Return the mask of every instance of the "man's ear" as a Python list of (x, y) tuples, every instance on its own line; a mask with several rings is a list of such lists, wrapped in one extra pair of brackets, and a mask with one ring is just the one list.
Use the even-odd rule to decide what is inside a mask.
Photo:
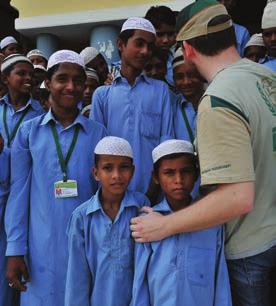
[(117, 42), (116, 42), (118, 50), (121, 52), (122, 52), (123, 45), (124, 45), (123, 41), (119, 38), (117, 38)]
[(96, 181), (100, 181), (99, 177), (98, 176), (98, 169), (95, 167), (93, 167), (92, 170), (93, 175)]
[(190, 44), (185, 41), (184, 41), (182, 46), (184, 58), (188, 60), (194, 58), (195, 54), (195, 50)]

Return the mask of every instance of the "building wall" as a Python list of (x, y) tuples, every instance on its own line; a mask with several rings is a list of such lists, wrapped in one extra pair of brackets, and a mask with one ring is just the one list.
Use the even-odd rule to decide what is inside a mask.
[(20, 12), (20, 18), (46, 15), (61, 14), (84, 11), (91, 10), (109, 9), (121, 7), (130, 6), (149, 3), (153, 5), (154, 4), (158, 4), (159, 0), (117, 0), (103, 0), (99, 1), (83, 0), (48, 0), (44, 1), (30, 0), (13, 0), (12, 4), (17, 7)]

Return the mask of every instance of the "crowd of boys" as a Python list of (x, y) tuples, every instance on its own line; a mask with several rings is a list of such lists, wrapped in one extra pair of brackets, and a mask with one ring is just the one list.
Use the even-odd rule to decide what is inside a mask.
[(272, 185), (276, 178), (276, 1), (268, 1), (262, 17), (262, 33), (250, 35), (246, 28), (232, 22), (230, 15), (234, 1), (198, 0), (177, 13), (165, 6), (153, 6), (143, 17), (131, 17), (124, 22), (117, 40), (120, 61), (108, 67), (103, 55), (91, 46), (78, 53), (70, 50), (59, 50), (48, 57), (40, 50), (32, 50), (24, 55), (18, 42), (11, 35), (1, 40), (0, 123), (0, 306), (199, 306), (232, 306), (271, 306), (271, 272), (276, 266), (276, 192)]

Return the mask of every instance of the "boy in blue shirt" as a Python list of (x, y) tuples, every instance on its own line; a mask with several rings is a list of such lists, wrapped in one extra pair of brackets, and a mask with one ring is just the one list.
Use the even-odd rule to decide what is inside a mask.
[[(67, 224), (74, 209), (89, 198), (97, 190), (98, 184), (91, 176), (90, 170), (93, 166), (93, 159), (94, 149), (99, 140), (107, 135), (105, 128), (81, 115), (77, 106), (82, 97), (85, 84), (86, 76), (83, 61), (77, 53), (67, 50), (62, 50), (53, 54), (49, 60), (45, 84), (50, 93), (49, 99), (51, 107), (48, 113), (23, 123), (20, 127), (13, 143), (11, 153), (11, 188), (5, 215), (5, 225), (7, 236), (7, 245), (6, 256), (8, 256), (7, 271), (7, 278), (11, 287), (21, 291), (21, 306), (42, 306), (64, 305), (64, 297), (68, 255), (66, 230)], [(23, 282), (21, 276), (30, 283)]]
[(152, 24), (146, 19), (137, 17), (133, 17), (128, 19), (123, 25), (117, 44), (121, 57), (122, 64), (120, 72), (115, 78), (112, 85), (99, 87), (93, 94), (93, 100), (90, 114), (90, 118), (104, 125), (110, 135), (121, 137), (129, 141), (133, 149), (134, 156), (133, 157), (136, 170), (130, 185), (128, 189), (145, 193), (148, 188), (151, 176), (152, 164), (150, 160), (152, 149), (160, 143), (165, 140), (173, 137), (172, 114), (170, 99), (169, 88), (164, 82), (152, 79), (146, 76), (142, 73), (144, 68), (151, 56), (155, 40), (155, 30)]
[[(132, 306), (181, 306), (185, 305), (192, 306), (231, 306), (231, 299), (227, 268), (224, 255), (224, 248), (223, 229), (220, 225), (209, 229), (175, 235), (160, 241), (136, 245), (135, 262), (135, 275), (134, 280)], [(192, 144), (183, 140), (169, 140), (162, 143), (153, 150), (152, 155), (154, 163), (154, 178), (160, 185), (165, 195), (163, 201), (154, 207), (154, 210), (166, 215), (190, 205), (192, 199), (190, 194), (198, 175), (198, 167)]]
[(14, 54), (6, 57), (1, 66), (1, 75), (3, 82), (7, 88), (8, 92), (0, 100), (0, 133), (3, 138), (4, 147), (0, 152), (0, 237), (0, 306), (8, 306), (15, 305), (13, 301), (15, 293), (13, 289), (9, 288), (5, 277), (6, 261), (5, 255), (6, 247), (6, 234), (4, 228), (4, 215), (10, 187), (10, 150), (20, 125), (24, 122), (42, 114), (43, 110), (39, 102), (31, 97), (32, 80), (34, 69), (30, 60), (25, 56), (18, 54)]
[(96, 180), (101, 183), (101, 187), (93, 197), (74, 211), (68, 227), (69, 247), (69, 257), (66, 287), (65, 306), (128, 306), (131, 300), (132, 287), (134, 270), (133, 264), (134, 258), (134, 241), (131, 237), (129, 225), (131, 217), (138, 215), (139, 208), (148, 204), (147, 198), (141, 193), (128, 191), (127, 188), (134, 172), (133, 157), (131, 146), (125, 139), (110, 136), (102, 139), (95, 148), (95, 165), (93, 172)]

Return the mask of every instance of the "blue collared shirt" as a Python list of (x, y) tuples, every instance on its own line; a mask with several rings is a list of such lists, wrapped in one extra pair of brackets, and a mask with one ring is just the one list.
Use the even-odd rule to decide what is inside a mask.
[[(44, 113), (44, 111), (39, 102), (31, 97), (30, 98), (24, 107), (20, 108), (20, 109), (15, 111), (11, 104), (10, 103), (9, 95), (7, 94), (1, 99), (0, 100), (0, 133), (1, 133), (5, 143), (6, 146), (7, 142), (7, 136), (4, 127), (3, 117), (4, 105), (7, 105), (7, 124), (10, 135), (11, 133), (21, 116), (23, 111), (27, 108), (29, 108), (29, 109), (24, 118), (23, 121), (26, 121), (36, 117)], [(12, 144), (13, 140), (11, 143)]]
[[(185, 140), (190, 142), (194, 142), (193, 141), (190, 137), (183, 115), (183, 109), (185, 112), (191, 129), (194, 139), (196, 136), (196, 131), (197, 113), (194, 108), (191, 102), (188, 102), (183, 95), (179, 94), (180, 95), (175, 95), (175, 99), (172, 99), (174, 114), (173, 118), (174, 120), (174, 124), (173, 122), (174, 128), (175, 138), (178, 139)], [(194, 200), (198, 194), (200, 185), (200, 178), (198, 178), (194, 186), (193, 190), (191, 194), (193, 198)]]
[[(50, 109), (48, 113), (23, 123), (19, 129), (14, 141), (11, 151), (11, 188), (6, 210), (5, 223), (7, 235), (7, 256), (20, 255), (27, 255), (27, 259), (31, 281), (28, 285), (28, 291), (21, 294), (21, 306), (41, 306), (63, 305), (64, 299), (67, 261), (68, 257), (66, 228), (72, 212), (75, 208), (88, 199), (96, 192), (98, 185), (92, 176), (91, 170), (94, 164), (94, 149), (99, 140), (107, 135), (105, 128), (99, 124), (86, 118), (80, 114), (71, 125), (65, 128), (54, 118)], [(63, 155), (66, 155), (71, 144), (76, 124), (80, 126), (78, 138), (73, 152), (67, 166), (68, 179), (76, 180), (78, 185), (78, 197), (56, 199), (54, 195), (54, 183), (63, 179), (51, 127), (53, 121), (56, 127)]]
[(274, 71), (275, 73), (276, 71), (276, 58), (268, 56), (265, 57), (265, 58), (260, 61), (260, 63), (264, 65), (266, 67)]
[[(16, 111), (15, 111), (10, 103), (9, 96), (8, 94), (0, 99), (0, 132), (4, 140), (5, 147), (0, 155), (0, 293), (0, 306), (11, 306), (13, 303), (13, 291), (8, 286), (5, 276), (6, 262), (5, 258), (6, 244), (6, 236), (4, 228), (4, 216), (10, 185), (10, 149), (7, 145), (7, 137), (6, 132), (4, 126), (3, 115), (4, 105), (7, 105), (7, 120), (6, 120), (9, 133), (10, 135), (19, 119), (26, 108), (29, 108), (23, 120), (26, 121), (38, 116), (44, 113), (44, 112), (39, 102), (31, 98), (29, 100), (24, 107)], [(12, 146), (13, 141), (12, 139), (11, 144)]]
[(149, 205), (149, 201), (143, 194), (135, 192), (127, 191), (123, 199), (118, 213), (114, 222), (106, 215), (101, 205), (98, 192), (89, 200), (75, 210), (72, 215), (68, 228), (69, 250), (69, 256), (65, 300), (65, 306), (89, 306), (93, 305), (110, 306), (129, 306), (131, 297), (134, 269), (133, 270), (134, 254), (134, 242), (131, 237), (130, 226), (130, 219), (139, 214), (139, 210), (142, 206)]
[(168, 139), (173, 138), (172, 107), (170, 101), (170, 96), (167, 84), (161, 81), (152, 79), (140, 74), (132, 87), (127, 80), (119, 74), (115, 79), (112, 85), (99, 87), (93, 94), (92, 109), (91, 107), (90, 118), (104, 125), (110, 135), (121, 137), (129, 141), (132, 147), (134, 156), (134, 162), (136, 169), (129, 188), (131, 190), (142, 192), (146, 192), (150, 181), (152, 168), (152, 150), (163, 141)]
[(237, 45), (237, 49), (241, 57), (243, 57), (244, 53), (245, 46), (249, 40), (250, 39), (250, 35), (249, 32), (244, 26), (234, 23), (235, 34), (236, 36)]
[(175, 54), (174, 50), (175, 46), (173, 46), (170, 50), (168, 55), (167, 66), (167, 70), (166, 77), (165, 77), (168, 83), (172, 86), (174, 86), (173, 71), (173, 67), (172, 63), (174, 58), (174, 52)]
[[(135, 273), (133, 287), (133, 298), (131, 306), (180, 306), (184, 305), (193, 306), (231, 306), (231, 296), (227, 268), (224, 253), (224, 247), (223, 228), (219, 226), (208, 229), (175, 235), (160, 241), (144, 244), (136, 244), (135, 255)], [(165, 198), (161, 203), (154, 207), (154, 210), (168, 215), (172, 212)]]

